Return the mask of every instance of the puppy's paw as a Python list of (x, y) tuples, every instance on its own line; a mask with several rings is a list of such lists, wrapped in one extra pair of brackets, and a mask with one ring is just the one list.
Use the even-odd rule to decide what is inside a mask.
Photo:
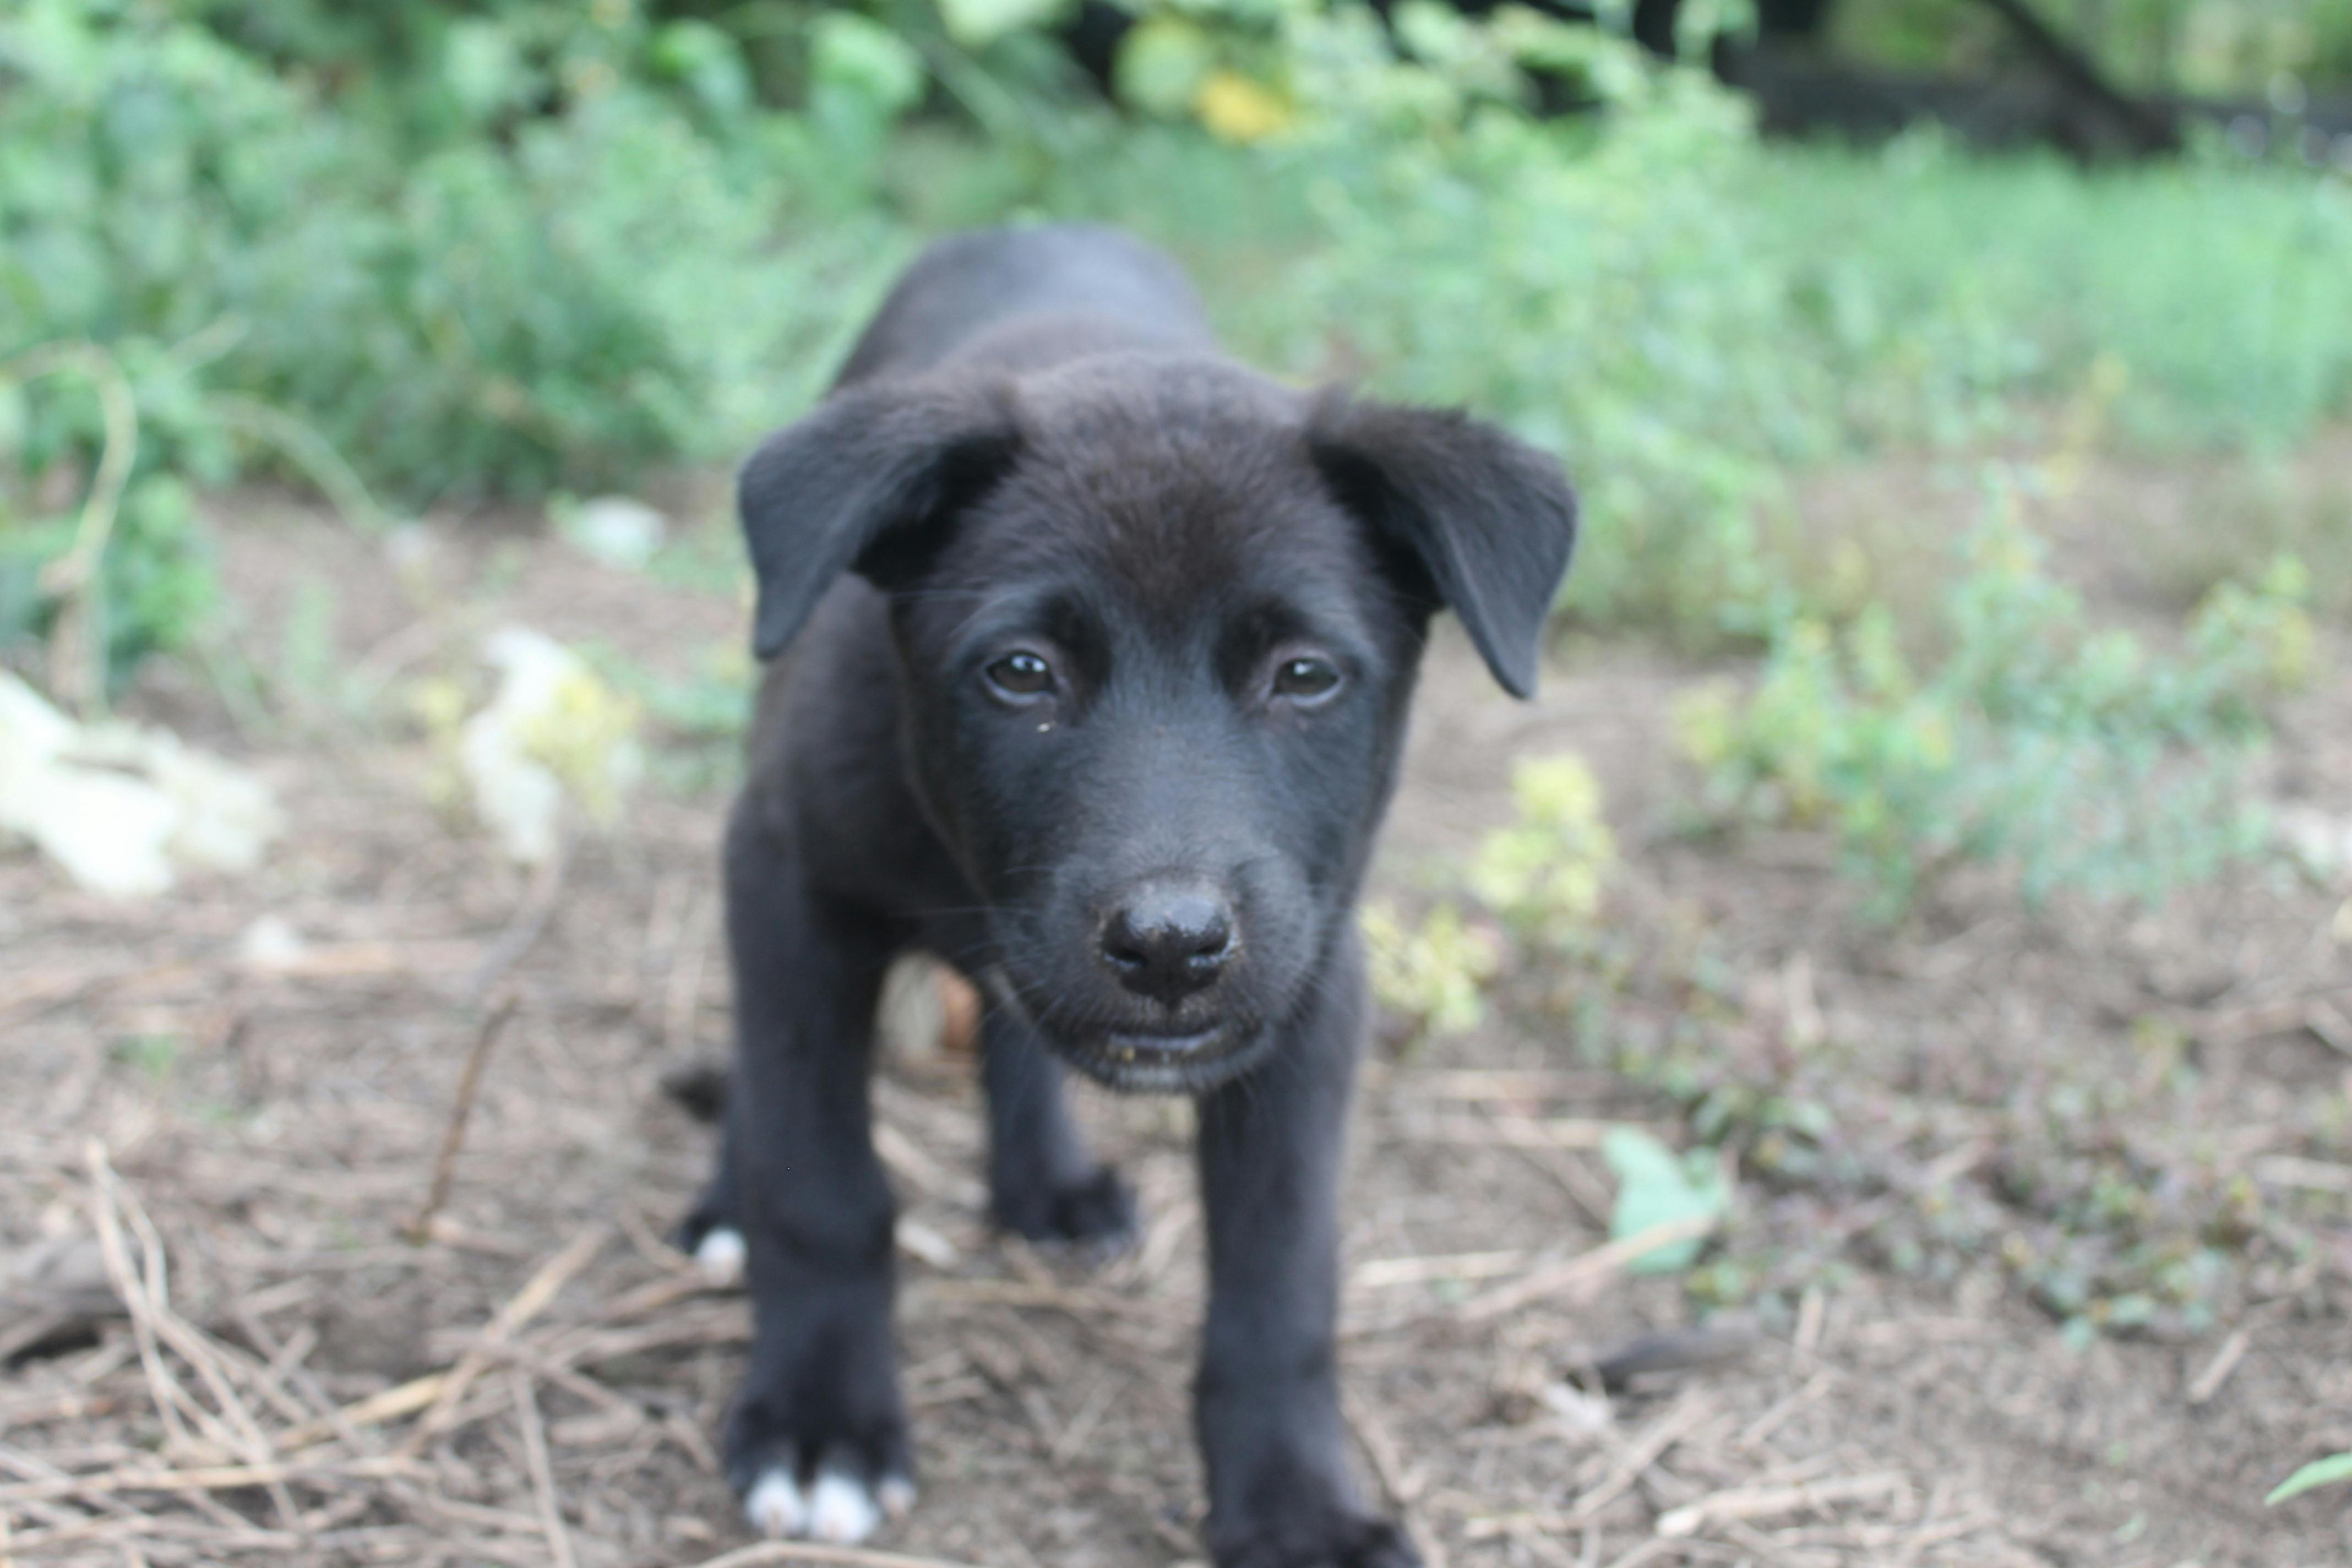
[(721, 1225), (707, 1230), (691, 1251), (696, 1269), (707, 1286), (713, 1289), (730, 1289), (739, 1287), (744, 1279), (748, 1247), (743, 1235), (730, 1226)]
[(916, 1500), (903, 1429), (894, 1425), (861, 1436), (824, 1438), (768, 1430), (769, 1422), (740, 1412), (730, 1421), (727, 1442), (730, 1473), (751, 1528), (767, 1538), (803, 1538), (835, 1545), (854, 1545), (866, 1540), (886, 1521), (902, 1518)]
[(1248, 1539), (1218, 1552), (1217, 1568), (1423, 1568), (1423, 1560), (1397, 1525), (1381, 1519), (1344, 1515), (1311, 1529), (1289, 1528), (1274, 1530)]
[(725, 1181), (713, 1182), (672, 1231), (672, 1244), (693, 1259), (698, 1270), (710, 1288), (723, 1289), (738, 1288), (743, 1281), (747, 1247)]
[(866, 1540), (884, 1521), (903, 1518), (911, 1508), (916, 1496), (912, 1481), (902, 1476), (891, 1475), (872, 1482), (843, 1469), (822, 1466), (804, 1481), (794, 1468), (781, 1464), (761, 1471), (743, 1498), (745, 1513), (751, 1529), (770, 1539), (804, 1538), (829, 1544), (856, 1545)]
[(1099, 1256), (1116, 1255), (1132, 1247), (1138, 1232), (1138, 1211), (1132, 1191), (1115, 1168), (1101, 1164), (1076, 1181), (1055, 1184), (1040, 1181), (1013, 1192), (998, 1192), (993, 1200), (994, 1217), (1002, 1227), (1035, 1242), (1068, 1244)]

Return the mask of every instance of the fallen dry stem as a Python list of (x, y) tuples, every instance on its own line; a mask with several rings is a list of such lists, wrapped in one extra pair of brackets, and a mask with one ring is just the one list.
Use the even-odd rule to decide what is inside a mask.
[(576, 1563), (556, 1491), (544, 1423), (530, 1376), (520, 1368), (510, 1368), (508, 1376), (524, 1440), (525, 1456), (541, 1525), (555, 1568), (576, 1568)]
[(1739, 1523), (1807, 1510), (1823, 1510), (1836, 1504), (1909, 1495), (1910, 1480), (1901, 1472), (1888, 1471), (1785, 1487), (1743, 1488), (1718, 1492), (1664, 1514), (1657, 1522), (1656, 1532), (1662, 1538), (1686, 1538), (1712, 1526)]
[(1399, 1447), (1382, 1421), (1360, 1398), (1351, 1397), (1343, 1400), (1343, 1416), (1370, 1460), (1389, 1503), (1428, 1568), (1450, 1568), (1450, 1561), (1441, 1542), (1427, 1526), (1416, 1505), (1420, 1489), (1406, 1474)]
[(1536, 1300), (1554, 1297), (1575, 1297), (1607, 1282), (1630, 1263), (1664, 1247), (1707, 1236), (1716, 1226), (1717, 1217), (1706, 1214), (1662, 1223), (1551, 1265), (1537, 1268), (1518, 1279), (1466, 1301), (1455, 1314), (1465, 1322), (1485, 1321), (1509, 1312)]
[(1601, 1511), (1637, 1484), (1644, 1474), (1672, 1447), (1696, 1428), (1708, 1415), (1709, 1405), (1695, 1393), (1687, 1393), (1641, 1436), (1623, 1447), (1608, 1476), (1580, 1497), (1566, 1517), (1566, 1524), (1579, 1528), (1599, 1517)]
[(515, 915), (475, 972), (462, 994), (467, 1005), (478, 1005), (530, 951), (545, 932), (559, 904), (571, 857), (571, 836), (559, 837), (553, 852), (541, 867)]
[(462, 1357), (446, 1375), (429, 1408), (403, 1444), (400, 1452), (412, 1458), (442, 1431), (455, 1424), (462, 1400), (473, 1384), (496, 1361), (496, 1349), (539, 1314), (593, 1258), (606, 1239), (607, 1228), (601, 1223), (587, 1227), (537, 1270), (518, 1293), (502, 1307), (484, 1331), (480, 1344)]
[(433, 1222), (446, 1200), (454, 1177), (454, 1171), (483, 1073), (491, 1051), (520, 1007), (520, 995), (510, 991), (488, 1012), (478, 1027), (463, 1068), (436, 1159), (426, 1197), (405, 1230), (410, 1239), (420, 1244), (429, 1239)]
[(49, 1500), (109, 1496), (121, 1492), (232, 1490), (289, 1482), (387, 1478), (410, 1472), (414, 1466), (399, 1457), (376, 1457), (352, 1460), (201, 1467), (174, 1469), (129, 1468), (0, 1487), (0, 1506)]

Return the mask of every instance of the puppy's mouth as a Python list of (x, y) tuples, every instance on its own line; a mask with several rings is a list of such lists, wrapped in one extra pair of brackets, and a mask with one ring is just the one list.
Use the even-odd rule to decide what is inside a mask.
[(1242, 1071), (1258, 1055), (1255, 1046), (1263, 1031), (1222, 1022), (1207, 1027), (1181, 1033), (1112, 1030), (1097, 1033), (1072, 1033), (1048, 1027), (1040, 1031), (1052, 1047), (1076, 1068), (1112, 1089), (1133, 1093), (1201, 1093)]
[(1202, 1093), (1236, 1076), (1257, 1059), (1270, 1033), (1262, 1026), (1227, 1017), (1165, 1029), (1109, 1026), (1052, 1016), (1048, 1010), (1031, 1005), (1003, 971), (997, 968), (982, 976), (993, 1001), (1027, 1021), (1050, 1048), (1072, 1067), (1108, 1088), (1125, 1093)]
[(1196, 1030), (1175, 1033), (1110, 1031), (1102, 1036), (1103, 1049), (1119, 1059), (1170, 1059), (1206, 1053), (1227, 1035), (1229, 1026), (1221, 1022)]

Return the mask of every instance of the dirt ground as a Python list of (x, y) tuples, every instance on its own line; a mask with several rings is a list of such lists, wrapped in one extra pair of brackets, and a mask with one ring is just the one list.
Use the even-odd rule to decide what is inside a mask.
[[(552, 1563), (590, 1568), (817, 1561), (1088, 1568), (1197, 1563), (1199, 1492), (1185, 1398), (1201, 1285), (1183, 1105), (1085, 1096), (1084, 1111), (1141, 1191), (1147, 1231), (1134, 1253), (1092, 1270), (993, 1236), (984, 1222), (971, 1064), (937, 1052), (894, 1057), (877, 1094), (883, 1148), (905, 1205), (899, 1331), (922, 1474), (919, 1507), (863, 1557), (750, 1551), (711, 1449), (747, 1334), (740, 1298), (706, 1293), (662, 1238), (704, 1175), (713, 1140), (663, 1093), (665, 1072), (720, 1057), (729, 1026), (712, 869), (722, 795), (659, 771), (614, 834), (580, 839), (556, 879), (521, 876), (427, 803), (419, 743), (338, 718), (250, 735), (195, 677), (157, 675), (132, 705), (253, 762), (280, 790), (290, 829), (262, 871), (130, 910), (73, 893), (26, 854), (0, 856), (0, 1563)], [(2025, 1086), (2143, 1074), (2150, 1012), (2203, 1020), (2196, 1089), (2162, 1110), (2225, 1160), (2302, 1184), (2311, 1247), (2237, 1295), (2206, 1334), (2072, 1338), (1994, 1263), (1923, 1272), (1840, 1244), (1884, 1198), (1744, 1182), (1729, 1231), (1814, 1240), (1837, 1261), (1779, 1300), (1676, 1342), (1691, 1363), (1603, 1394), (1587, 1371), (1612, 1346), (1697, 1321), (1677, 1282), (1569, 1264), (1604, 1242), (1608, 1184), (1590, 1134), (1604, 1120), (1679, 1128), (1668, 1100), (1601, 1069), (1525, 1010), (1367, 1071), (1349, 1199), (1345, 1371), (1366, 1485), (1407, 1517), (1433, 1565), (1706, 1563), (2310, 1568), (2352, 1561), (2352, 1510), (2341, 1490), (2265, 1510), (2262, 1495), (2298, 1462), (2352, 1444), (2352, 1063), (2297, 1008), (2352, 1003), (2352, 952), (2328, 933), (2347, 891), (2251, 875), (2163, 914), (2021, 909), (1997, 883), (1957, 885), (1893, 935), (1862, 925), (1822, 846), (1796, 838), (1708, 847), (1670, 832), (1669, 697), (1704, 671), (1623, 648), (1566, 650), (1531, 707), (1502, 699), (1450, 631), (1435, 648), (1381, 881), (1408, 891), (1509, 815), (1508, 759), (1573, 748), (1602, 775), (1625, 859), (1610, 917), (1632, 933), (1704, 929), (1747, 1027), (1835, 1044), (1854, 1073), (1951, 1113), (1923, 1133), (1925, 1163), (1973, 1181), (1984, 1110)], [(227, 572), (252, 647), (269, 647), (307, 584), (331, 585), (337, 659), (385, 679), (414, 673), (507, 616), (681, 678), (740, 635), (741, 605), (716, 576), (624, 574), (526, 533), (439, 532), (421, 617), (378, 545), (264, 496), (224, 513)], [(2288, 713), (2267, 786), (2288, 801), (2352, 803), (2352, 640), (2330, 636), (2324, 683)], [(408, 1241), (488, 998), (512, 994), (430, 1238)], [(248, 941), (264, 915), (300, 939), (263, 962)]]

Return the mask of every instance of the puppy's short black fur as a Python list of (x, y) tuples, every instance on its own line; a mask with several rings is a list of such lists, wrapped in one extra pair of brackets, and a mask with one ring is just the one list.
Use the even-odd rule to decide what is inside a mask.
[(858, 344), (827, 402), (762, 447), (741, 476), (741, 513), (759, 581), (756, 649), (769, 659), (748, 783), (730, 822), (724, 865), (740, 1039), (719, 1171), (686, 1227), (707, 1254), (745, 1247), (756, 1339), (724, 1441), (731, 1481), (762, 1530), (851, 1541), (911, 1494), (909, 1441), (893, 1361), (893, 1202), (869, 1138), (870, 1029), (879, 980), (895, 952), (928, 948), (982, 985), (994, 1217), (1030, 1237), (1117, 1241), (1134, 1224), (1128, 1190), (1080, 1142), (1061, 1100), (1066, 1064), (1116, 1088), (1195, 1095), (1212, 1291), (1195, 1390), (1213, 1552), (1221, 1568), (1395, 1568), (1415, 1558), (1395, 1528), (1368, 1514), (1348, 1474), (1335, 1374), (1336, 1190), (1364, 991), (1351, 911), (1386, 800), (1430, 616), (1450, 605), (1502, 685), (1526, 696), (1574, 531), (1573, 498), (1553, 462), (1499, 431), (1459, 416), (1289, 391), (1223, 358), (1177, 268), (1116, 232), (1066, 226), (978, 233), (938, 244), (906, 274)]

